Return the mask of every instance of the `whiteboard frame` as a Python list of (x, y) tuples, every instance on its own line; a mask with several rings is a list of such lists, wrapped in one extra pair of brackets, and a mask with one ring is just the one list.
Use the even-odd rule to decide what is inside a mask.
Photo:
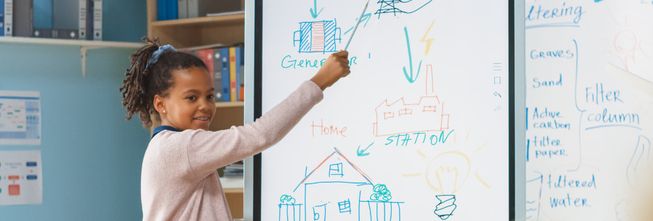
[[(525, 213), (524, 208), (525, 201), (524, 194), (516, 194), (516, 192), (524, 193), (525, 189), (524, 180), (525, 166), (523, 146), (525, 137), (525, 131), (523, 125), (525, 98), (524, 78), (525, 73), (524, 60), (524, 20), (514, 18), (523, 18), (523, 1), (508, 0), (509, 4), (508, 34), (509, 38), (508, 72), (509, 80), (509, 160), (509, 221), (524, 220)], [(245, 7), (245, 63), (254, 65), (245, 65), (245, 83), (252, 86), (246, 87), (245, 96), (253, 99), (246, 99), (244, 106), (244, 123), (252, 123), (262, 115), (262, 62), (263, 0), (248, 1)], [(245, 160), (244, 220), (261, 221), (261, 198), (262, 152)], [(516, 143), (519, 143), (521, 148), (517, 148)]]

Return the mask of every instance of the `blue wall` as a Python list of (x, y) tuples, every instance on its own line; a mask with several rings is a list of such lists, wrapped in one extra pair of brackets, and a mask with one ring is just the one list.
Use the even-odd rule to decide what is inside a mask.
[[(17, 44), (0, 44), (0, 90), (31, 90), (40, 91), (42, 103), (42, 146), (0, 146), (0, 150), (41, 150), (43, 171), (43, 203), (39, 205), (0, 206), (0, 220), (141, 220), (140, 195), (140, 171), (142, 158), (148, 141), (148, 131), (142, 128), (137, 120), (125, 121), (119, 89), (132, 49), (102, 49), (90, 50), (88, 56), (88, 76), (83, 78), (80, 70), (79, 47), (69, 46), (52, 46)], [(146, 17), (145, 1), (105, 0), (104, 40), (125, 41), (136, 41), (146, 34)]]

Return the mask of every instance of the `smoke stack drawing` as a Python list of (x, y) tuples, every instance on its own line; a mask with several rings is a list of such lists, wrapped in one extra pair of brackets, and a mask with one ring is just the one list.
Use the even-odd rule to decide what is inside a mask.
[(341, 42), (341, 29), (337, 27), (336, 19), (332, 20), (314, 21), (304, 22), (300, 22), (300, 28), (293, 33), (293, 46), (295, 47), (299, 46), (298, 53), (319, 53), (336, 52), (336, 43)]
[(375, 108), (375, 121), (373, 124), (373, 134), (378, 137), (387, 136), (404, 133), (425, 132), (431, 132), (449, 129), (449, 121), (450, 115), (444, 112), (444, 104), (435, 93), (433, 68), (431, 64), (426, 66), (425, 91), (425, 95), (410, 100), (418, 100), (415, 102), (407, 102), (405, 96), (394, 101), (384, 100)]

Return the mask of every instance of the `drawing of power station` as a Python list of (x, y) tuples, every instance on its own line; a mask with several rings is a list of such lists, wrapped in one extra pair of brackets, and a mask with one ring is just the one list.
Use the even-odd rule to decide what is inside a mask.
[(293, 46), (298, 48), (298, 53), (327, 53), (336, 52), (337, 44), (341, 42), (341, 29), (337, 26), (336, 19), (331, 20), (301, 22), (300, 23), (300, 28), (293, 33)]
[[(401, 206), (403, 202), (390, 201), (393, 196), (384, 184), (374, 184), (367, 175), (335, 148), (333, 152), (328, 156), (315, 168), (307, 174), (296, 186), (293, 191), (293, 196), (285, 194), (281, 196), (278, 206), (278, 221), (285, 221), (362, 221), (369, 221), (392, 220), (401, 221)], [(303, 198), (303, 202), (298, 202), (298, 198)]]
[(387, 99), (381, 102), (375, 109), (375, 121), (373, 124), (373, 134), (377, 137), (393, 135), (404, 133), (441, 131), (449, 128), (449, 122), (450, 114), (444, 112), (444, 104), (435, 93), (434, 84), (433, 69), (432, 65), (427, 65), (425, 83), (426, 90), (425, 95), (414, 98), (415, 102), (408, 102), (404, 96), (392, 102)]

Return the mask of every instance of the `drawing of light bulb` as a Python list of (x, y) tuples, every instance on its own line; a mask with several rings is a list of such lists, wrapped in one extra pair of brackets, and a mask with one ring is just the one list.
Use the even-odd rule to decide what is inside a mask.
[(429, 185), (434, 191), (444, 193), (456, 193), (463, 185), (469, 176), (470, 170), (470, 162), (468, 157), (464, 154), (460, 152), (446, 152), (435, 157), (430, 163), (427, 168), (426, 175), (427, 181)]
[(628, 30), (619, 33), (615, 36), (614, 43), (615, 50), (618, 55), (623, 63), (623, 67), (628, 71), (631, 71), (632, 66), (636, 56), (636, 51), (638, 43), (638, 39), (636, 34), (632, 31)]
[(468, 157), (464, 154), (460, 152), (446, 152), (435, 157), (427, 167), (426, 176), (427, 182), (429, 185), (438, 195), (435, 196), (436, 206), (433, 213), (443, 220), (447, 220), (453, 215), (457, 207), (456, 202), (456, 194), (464, 185), (470, 173), (470, 162)]

